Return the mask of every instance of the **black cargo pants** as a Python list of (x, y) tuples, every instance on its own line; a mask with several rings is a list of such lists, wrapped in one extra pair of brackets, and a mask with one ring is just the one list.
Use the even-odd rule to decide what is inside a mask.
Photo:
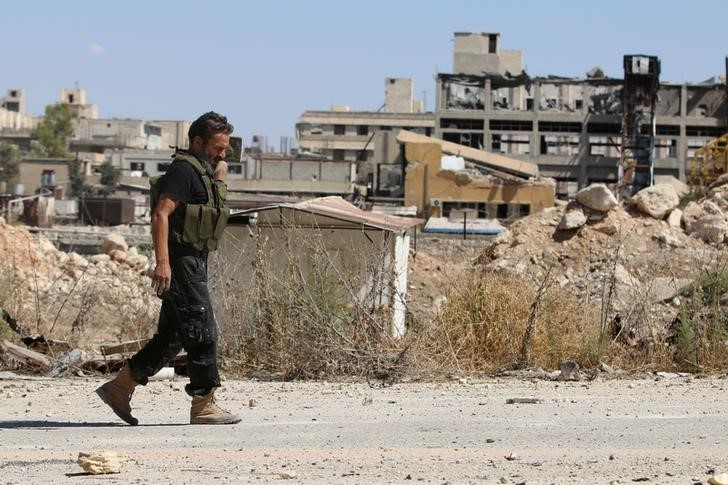
[(217, 327), (210, 300), (207, 284), (207, 254), (191, 250), (174, 250), (170, 247), (170, 264), (172, 272), (170, 289), (163, 295), (157, 332), (151, 340), (136, 354), (129, 361), (132, 376), (139, 384), (146, 385), (149, 377), (155, 374), (164, 366), (184, 347), (188, 355), (188, 374), (191, 382), (185, 387), (189, 395), (205, 395), (213, 388), (220, 386), (217, 357)]

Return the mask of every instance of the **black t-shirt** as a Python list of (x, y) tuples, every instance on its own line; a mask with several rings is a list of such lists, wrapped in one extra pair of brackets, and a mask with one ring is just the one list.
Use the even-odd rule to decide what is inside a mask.
[(207, 203), (207, 192), (199, 174), (190, 164), (185, 161), (179, 160), (171, 164), (163, 177), (160, 194), (169, 194), (178, 200), (183, 203), (203, 204)]

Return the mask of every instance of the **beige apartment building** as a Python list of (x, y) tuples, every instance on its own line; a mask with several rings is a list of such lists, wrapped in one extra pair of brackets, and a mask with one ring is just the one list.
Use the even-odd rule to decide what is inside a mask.
[(24, 132), (28, 132), (36, 127), (40, 118), (25, 113), (26, 96), (24, 90), (20, 89), (8, 89), (5, 96), (0, 99), (0, 133), (7, 134)]
[(435, 126), (434, 113), (423, 112), (423, 103), (413, 99), (413, 83), (411, 79), (389, 78), (385, 80), (385, 101), (380, 111), (352, 111), (346, 106), (334, 106), (328, 111), (306, 111), (299, 118), (296, 124), (296, 136), (300, 152), (319, 155), (332, 160), (364, 162), (358, 171), (360, 182), (372, 181), (374, 177), (374, 166), (379, 163), (374, 157), (379, 156), (376, 145), (378, 133), (394, 132), (394, 137), (400, 129), (404, 129), (431, 136)]

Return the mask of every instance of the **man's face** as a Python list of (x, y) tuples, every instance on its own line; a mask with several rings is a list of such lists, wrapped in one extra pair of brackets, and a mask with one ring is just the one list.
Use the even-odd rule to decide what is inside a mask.
[(195, 155), (202, 159), (209, 161), (214, 166), (220, 161), (224, 160), (226, 151), (229, 146), (230, 135), (222, 133), (217, 133), (205, 144), (201, 137), (196, 137), (193, 141), (193, 145), (195, 149)]

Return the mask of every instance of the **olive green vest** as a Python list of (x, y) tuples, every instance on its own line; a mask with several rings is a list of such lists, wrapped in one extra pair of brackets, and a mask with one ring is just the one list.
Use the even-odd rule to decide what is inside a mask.
[[(207, 204), (181, 203), (169, 218), (169, 242), (181, 244), (202, 251), (211, 251), (216, 249), (221, 238), (229, 216), (229, 209), (224, 207), (224, 201), (226, 197), (226, 186), (224, 182), (214, 180), (212, 172), (207, 164), (203, 165), (194, 155), (179, 149), (174, 156), (173, 163), (189, 163), (196, 171), (204, 185), (207, 193)], [(160, 195), (162, 176), (150, 178), (150, 195), (152, 213)]]

